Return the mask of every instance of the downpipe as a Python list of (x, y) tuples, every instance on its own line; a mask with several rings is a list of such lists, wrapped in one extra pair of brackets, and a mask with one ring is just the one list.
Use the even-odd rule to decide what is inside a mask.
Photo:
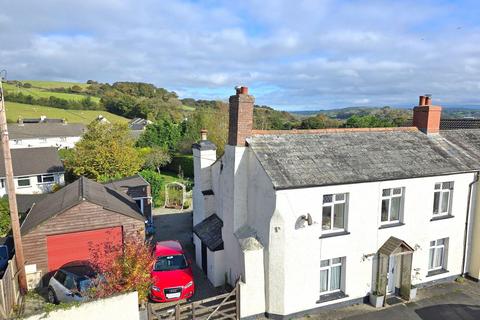
[(467, 202), (467, 206), (466, 217), (464, 235), (464, 246), (463, 244), (464, 249), (462, 261), (462, 271), (461, 276), (465, 276), (467, 272), (465, 271), (466, 267), (466, 263), (467, 249), (468, 251), (467, 244), (468, 243), (469, 223), (470, 218), (472, 203), (472, 191), (473, 185), (479, 181), (479, 172), (478, 170), (475, 174), (475, 179), (469, 184), (469, 188)]

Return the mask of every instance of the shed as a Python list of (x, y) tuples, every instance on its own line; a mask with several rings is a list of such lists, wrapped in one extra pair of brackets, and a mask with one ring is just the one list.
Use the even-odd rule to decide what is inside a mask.
[(54, 193), (50, 194), (33, 206), (26, 217), (21, 226), (21, 231), (25, 253), (26, 264), (32, 272), (41, 271), (43, 276), (57, 269), (66, 263), (78, 260), (87, 260), (91, 259), (92, 250), (104, 247), (108, 244), (122, 244), (126, 238), (140, 233), (144, 237), (144, 218), (134, 200), (127, 195), (114, 189), (85, 178), (81, 178)]

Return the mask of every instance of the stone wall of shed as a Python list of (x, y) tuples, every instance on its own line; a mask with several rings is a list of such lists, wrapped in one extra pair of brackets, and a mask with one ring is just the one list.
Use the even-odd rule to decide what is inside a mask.
[(111, 227), (122, 226), (124, 238), (135, 235), (139, 232), (141, 237), (144, 237), (144, 222), (125, 215), (107, 210), (102, 207), (92, 203), (85, 201), (48, 220), (25, 235), (22, 235), (26, 265), (31, 265), (35, 264), (37, 271), (42, 271), (42, 276), (48, 273), (47, 240), (48, 235), (62, 234), (76, 232), (99, 229)]

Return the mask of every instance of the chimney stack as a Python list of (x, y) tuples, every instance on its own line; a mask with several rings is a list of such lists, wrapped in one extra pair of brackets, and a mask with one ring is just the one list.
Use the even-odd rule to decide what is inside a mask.
[(431, 95), (424, 95), (419, 97), (419, 105), (413, 108), (413, 125), (423, 132), (427, 134), (438, 133), (440, 128), (440, 123), (441, 113), (442, 107), (438, 106), (431, 105)]
[(201, 141), (205, 141), (207, 140), (207, 136), (208, 132), (206, 129), (201, 129), (200, 133), (201, 135)]
[(231, 96), (229, 100), (229, 129), (228, 144), (232, 146), (245, 146), (246, 138), (250, 136), (253, 128), (253, 115), (254, 97), (248, 94), (248, 87), (242, 86), (235, 87), (236, 95)]

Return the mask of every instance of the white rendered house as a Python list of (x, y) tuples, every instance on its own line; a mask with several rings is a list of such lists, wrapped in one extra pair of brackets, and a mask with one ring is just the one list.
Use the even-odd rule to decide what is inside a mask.
[(22, 122), (8, 125), (10, 140), (10, 149), (30, 148), (55, 147), (58, 149), (65, 148), (73, 148), (76, 143), (80, 140), (85, 130), (85, 125), (81, 124), (69, 124), (65, 122), (50, 122), (26, 123)]
[[(15, 190), (16, 194), (39, 194), (51, 192), (55, 185), (63, 186), (65, 184), (64, 175), (64, 167), (58, 155), (57, 148), (37, 148), (15, 149), (11, 150), (13, 170), (14, 174)], [(8, 193), (7, 192), (4, 167), (0, 165), (0, 198)], [(3, 152), (0, 159), (3, 164)]]
[(480, 222), (475, 208), (480, 160), (480, 130), (439, 130), (441, 107), (432, 106), (429, 97), (421, 97), (419, 106), (414, 108), (414, 127), (396, 128), (302, 130), (286, 131), (261, 131), (252, 129), (254, 98), (242, 86), (230, 100), (230, 123), (228, 144), (223, 155), (217, 159), (215, 146), (202, 133), (202, 140), (193, 146), (195, 175), (193, 224), (197, 264), (203, 268), (211, 282), (217, 286), (227, 282), (233, 285), (239, 279), (241, 283), (241, 316), (246, 317), (265, 313), (271, 317), (286, 317), (326, 306), (350, 304), (366, 301), (371, 293), (400, 296), (408, 300), (413, 286), (427, 286), (440, 281), (449, 281), (466, 274), (478, 279), (480, 274), (480, 231)]

